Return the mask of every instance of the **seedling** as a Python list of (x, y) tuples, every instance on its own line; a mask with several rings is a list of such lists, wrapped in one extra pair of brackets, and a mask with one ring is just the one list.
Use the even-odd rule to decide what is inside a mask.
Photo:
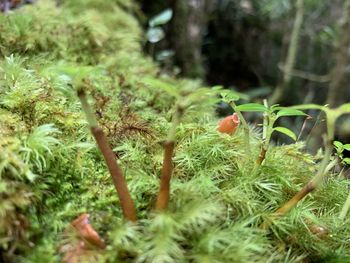
[[(334, 145), (336, 150), (336, 153), (338, 157), (343, 165), (350, 165), (350, 158), (346, 157), (346, 159), (343, 154), (344, 151), (350, 151), (350, 144), (344, 144), (338, 141), (334, 141)], [(339, 216), (339, 219), (344, 220), (350, 208), (350, 192), (345, 203), (344, 204)]]
[[(350, 113), (350, 102), (332, 110), (326, 106), (324, 106), (313, 104), (309, 104), (297, 106), (294, 106), (293, 109), (307, 110), (310, 109), (316, 109), (320, 110), (324, 112), (326, 116), (327, 126), (327, 133), (325, 137), (325, 152), (318, 171), (314, 178), (310, 181), (296, 194), (287, 202), (276, 211), (275, 214), (280, 216), (284, 215), (289, 212), (292, 208), (308, 194), (314, 190), (320, 185), (327, 173), (330, 167), (331, 166), (336, 164), (334, 161), (330, 163), (331, 157), (332, 157), (334, 136), (335, 126), (336, 120), (342, 115)], [(343, 213), (340, 215), (343, 216)]]
[(263, 113), (263, 128), (262, 145), (260, 153), (256, 161), (256, 165), (260, 166), (265, 159), (270, 144), (271, 136), (275, 131), (286, 135), (296, 141), (297, 138), (293, 131), (285, 127), (280, 126), (276, 127), (274, 126), (277, 120), (282, 117), (291, 116), (308, 116), (305, 113), (297, 109), (282, 107), (276, 104), (269, 107), (266, 100), (263, 105), (258, 103), (252, 103), (242, 104), (237, 106), (235, 102), (240, 99), (240, 94), (232, 91), (225, 91), (221, 93), (222, 100), (230, 105), (239, 117), (243, 127), (245, 134), (245, 141), (248, 157), (250, 152), (250, 130), (248, 125), (242, 113), (243, 112), (258, 112)]
[(197, 89), (193, 91), (184, 89), (179, 89), (165, 82), (152, 78), (148, 78), (143, 81), (150, 87), (154, 89), (163, 90), (171, 96), (175, 98), (175, 105), (173, 110), (172, 123), (171, 127), (168, 133), (166, 141), (164, 143), (164, 151), (163, 164), (160, 181), (160, 188), (155, 207), (158, 210), (163, 210), (167, 209), (170, 198), (170, 182), (173, 168), (172, 155), (173, 157), (176, 143), (176, 130), (181, 121), (186, 109), (200, 102), (203, 103), (207, 102), (212, 103), (216, 103), (216, 99), (213, 100), (209, 98), (215, 96), (219, 88), (208, 89), (204, 88)]
[(277, 120), (282, 117), (291, 116), (307, 116), (305, 113), (299, 110), (283, 107), (278, 106), (280, 105), (272, 105), (270, 108), (267, 104), (265, 101), (265, 105), (254, 103), (243, 104), (234, 108), (239, 112), (260, 112), (264, 114), (263, 128), (263, 132), (262, 145), (260, 153), (256, 162), (259, 167), (265, 159), (270, 143), (271, 137), (274, 132), (278, 132), (286, 135), (291, 138), (295, 141), (297, 138), (293, 131), (285, 127), (278, 126), (276, 127), (274, 126)]
[(279, 126), (275, 127), (274, 125), (279, 118), (289, 116), (307, 116), (305, 113), (299, 110), (282, 107), (278, 105), (272, 105), (270, 108), (265, 100), (264, 106), (266, 110), (264, 112), (263, 135), (263, 142), (259, 156), (256, 163), (259, 167), (265, 159), (270, 143), (271, 137), (274, 132), (278, 132), (283, 134), (289, 137), (295, 141), (297, 140), (295, 133), (289, 129), (285, 127)]
[(334, 145), (336, 150), (336, 153), (338, 157), (341, 161), (342, 164), (346, 165), (350, 165), (350, 158), (346, 157), (344, 157), (343, 152), (346, 151), (350, 151), (350, 144), (344, 144), (338, 141), (334, 141)]

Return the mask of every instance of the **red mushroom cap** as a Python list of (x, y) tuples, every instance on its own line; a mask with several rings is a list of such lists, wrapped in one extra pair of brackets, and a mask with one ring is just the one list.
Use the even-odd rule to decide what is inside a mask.
[(219, 121), (217, 130), (222, 133), (224, 133), (232, 135), (236, 130), (240, 123), (240, 120), (237, 114), (235, 113), (232, 115), (228, 116), (223, 119)]

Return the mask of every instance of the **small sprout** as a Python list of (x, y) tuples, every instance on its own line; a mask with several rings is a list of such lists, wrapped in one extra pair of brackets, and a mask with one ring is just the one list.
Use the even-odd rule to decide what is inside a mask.
[(235, 101), (239, 100), (241, 96), (238, 93), (231, 90), (224, 90), (220, 92), (221, 100), (226, 103), (229, 104), (233, 101)]
[(170, 185), (173, 169), (173, 162), (172, 158), (174, 154), (174, 150), (176, 145), (176, 130), (181, 122), (186, 110), (196, 104), (211, 103), (216, 103), (216, 101), (211, 99), (217, 95), (217, 89), (212, 90), (205, 88), (201, 88), (193, 90), (186, 88), (178, 89), (167, 83), (157, 80), (149, 79), (144, 82), (152, 87), (161, 89), (176, 98), (176, 102), (172, 119), (172, 124), (168, 132), (168, 136), (164, 144), (164, 148), (163, 165), (160, 180), (160, 187), (155, 207), (158, 210), (166, 210), (168, 206), (170, 198)]
[(338, 141), (334, 141), (333, 143), (334, 147), (335, 145), (336, 153), (338, 157), (341, 161), (342, 164), (349, 165), (350, 163), (350, 158), (344, 158), (343, 154), (344, 150), (349, 151), (350, 151), (350, 144), (344, 144)]
[[(302, 110), (313, 109), (317, 109), (322, 111), (325, 113), (327, 122), (327, 134), (325, 137), (325, 152), (318, 171), (316, 175), (298, 192), (288, 201), (279, 208), (275, 213), (275, 215), (282, 216), (289, 212), (292, 208), (296, 206), (302, 199), (318, 187), (322, 183), (324, 178), (327, 174), (330, 168), (336, 164), (336, 159), (331, 161), (333, 149), (334, 144), (337, 150), (342, 151), (343, 145), (339, 142), (334, 142), (335, 126), (336, 121), (341, 115), (346, 114), (350, 114), (350, 103), (339, 106), (338, 108), (331, 109), (326, 106), (323, 106), (315, 104), (310, 104), (295, 106), (292, 108)], [(340, 219), (344, 219), (348, 210), (350, 206), (350, 194), (348, 199), (344, 205), (340, 215)], [(266, 223), (262, 224), (265, 228)]]
[(260, 112), (264, 112), (263, 138), (264, 143), (261, 148), (261, 151), (258, 158), (256, 162), (257, 165), (260, 166), (264, 160), (269, 147), (270, 142), (272, 133), (276, 131), (285, 135), (286, 135), (296, 141), (297, 137), (294, 132), (289, 129), (285, 127), (274, 127), (275, 123), (278, 119), (282, 117), (299, 116), (309, 116), (300, 110), (295, 109), (291, 108), (281, 107), (277, 104), (268, 107), (266, 100), (264, 105), (254, 104), (246, 109), (252, 111), (254, 110)]
[(342, 143), (338, 141), (334, 141), (333, 144), (334, 145), (338, 155), (342, 154), (342, 153), (344, 149), (343, 145)]

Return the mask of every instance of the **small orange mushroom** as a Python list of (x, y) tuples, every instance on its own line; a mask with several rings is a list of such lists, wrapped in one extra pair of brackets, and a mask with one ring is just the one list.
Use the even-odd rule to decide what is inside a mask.
[(232, 115), (228, 116), (223, 119), (219, 121), (217, 130), (222, 133), (224, 133), (232, 135), (236, 130), (240, 123), (240, 120), (237, 114), (235, 113)]
[(77, 218), (71, 223), (74, 228), (76, 229), (80, 236), (81, 237), (86, 241), (98, 247), (102, 248), (106, 247), (103, 241), (98, 234), (91, 225), (89, 221), (90, 214), (84, 213)]

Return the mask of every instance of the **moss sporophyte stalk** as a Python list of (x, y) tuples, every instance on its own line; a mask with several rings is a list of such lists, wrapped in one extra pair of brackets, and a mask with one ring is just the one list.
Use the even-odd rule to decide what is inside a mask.
[(98, 125), (94, 115), (91, 108), (88, 103), (85, 92), (83, 88), (78, 88), (77, 94), (81, 102), (82, 108), (85, 113), (91, 132), (93, 135), (104, 158), (107, 165), (117, 192), (123, 212), (125, 218), (131, 221), (136, 221), (137, 219), (135, 207), (122, 172), (120, 168), (115, 159), (115, 156), (108, 143), (107, 139), (102, 130)]

